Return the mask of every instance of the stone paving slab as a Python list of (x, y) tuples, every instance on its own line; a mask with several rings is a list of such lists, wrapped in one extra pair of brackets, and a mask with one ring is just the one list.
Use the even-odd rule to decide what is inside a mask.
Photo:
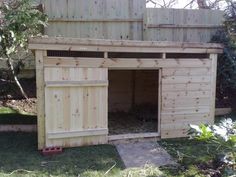
[(136, 167), (142, 167), (148, 164), (157, 166), (157, 167), (165, 165), (176, 165), (176, 163), (166, 151), (156, 142), (132, 142), (128, 143), (121, 143), (115, 144), (116, 147), (124, 163), (127, 168)]

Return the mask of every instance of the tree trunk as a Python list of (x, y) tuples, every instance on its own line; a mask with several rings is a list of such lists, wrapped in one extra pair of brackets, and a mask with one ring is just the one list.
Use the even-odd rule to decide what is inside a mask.
[(13, 76), (14, 80), (20, 91), (23, 97), (28, 100), (28, 96), (27, 95), (24, 91), (24, 90), (21, 85), (15, 73), (14, 68), (12, 61), (10, 57), (8, 57), (7, 60), (8, 66)]

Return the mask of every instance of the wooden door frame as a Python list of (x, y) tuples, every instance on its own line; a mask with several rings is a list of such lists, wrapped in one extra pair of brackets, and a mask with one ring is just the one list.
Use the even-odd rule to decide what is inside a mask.
[[(153, 138), (160, 139), (161, 135), (161, 106), (162, 100), (161, 102), (162, 89), (161, 85), (162, 75), (162, 68), (155, 68), (157, 69), (149, 68), (130, 68), (112, 69), (108, 68), (108, 72), (110, 70), (151, 70), (155, 71), (158, 70), (158, 107), (157, 121), (158, 123), (157, 128), (157, 132), (138, 133), (136, 133), (121, 134), (115, 135), (109, 135), (109, 126), (108, 129), (108, 142), (111, 141), (121, 140), (136, 139), (149, 138)], [(109, 81), (109, 73), (108, 75), (108, 83)], [(109, 119), (108, 115), (107, 117)], [(108, 119), (107, 123), (109, 121)], [(109, 85), (108, 88), (109, 90)], [(109, 105), (108, 103), (107, 105)], [(106, 113), (108, 114), (108, 112)], [(108, 96), (109, 98), (109, 95)]]

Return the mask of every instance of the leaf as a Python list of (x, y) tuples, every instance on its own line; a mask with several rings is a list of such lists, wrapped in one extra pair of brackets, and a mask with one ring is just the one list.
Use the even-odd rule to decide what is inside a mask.
[(201, 133), (201, 130), (199, 126), (198, 125), (194, 125), (190, 124), (190, 127), (196, 131), (196, 132)]

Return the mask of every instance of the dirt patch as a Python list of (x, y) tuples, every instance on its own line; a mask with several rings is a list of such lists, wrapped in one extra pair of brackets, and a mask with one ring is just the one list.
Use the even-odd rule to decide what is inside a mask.
[[(23, 99), (22, 95), (21, 94), (18, 87), (16, 86), (15, 82), (7, 80), (0, 80), (0, 100), (5, 100), (12, 99), (16, 100)], [(34, 78), (32, 79), (21, 79), (20, 82), (24, 90), (29, 98), (35, 98), (36, 96), (36, 82)]]
[(0, 101), (0, 106), (8, 107), (13, 109), (17, 111), (18, 112), (22, 112), (20, 113), (24, 112), (37, 115), (36, 108), (36, 100), (37, 102), (36, 98), (31, 98), (27, 100), (26, 99), (16, 100), (6, 100)]
[(157, 132), (157, 118), (155, 121), (154, 119), (144, 120), (139, 119), (135, 116), (132, 114), (124, 112), (118, 112), (114, 113), (109, 113), (108, 120), (109, 134), (112, 135), (122, 134), (133, 133), (142, 133), (153, 132)]
[(18, 87), (16, 86), (15, 82), (7, 80), (1, 79), (0, 82), (0, 106), (7, 107), (8, 107), (15, 110), (20, 113), (24, 112), (32, 114), (36, 114), (36, 100), (37, 102), (36, 95), (36, 83), (35, 78), (31, 78), (33, 79), (21, 79), (20, 82), (24, 90), (29, 98), (28, 100), (24, 99), (21, 94)]

